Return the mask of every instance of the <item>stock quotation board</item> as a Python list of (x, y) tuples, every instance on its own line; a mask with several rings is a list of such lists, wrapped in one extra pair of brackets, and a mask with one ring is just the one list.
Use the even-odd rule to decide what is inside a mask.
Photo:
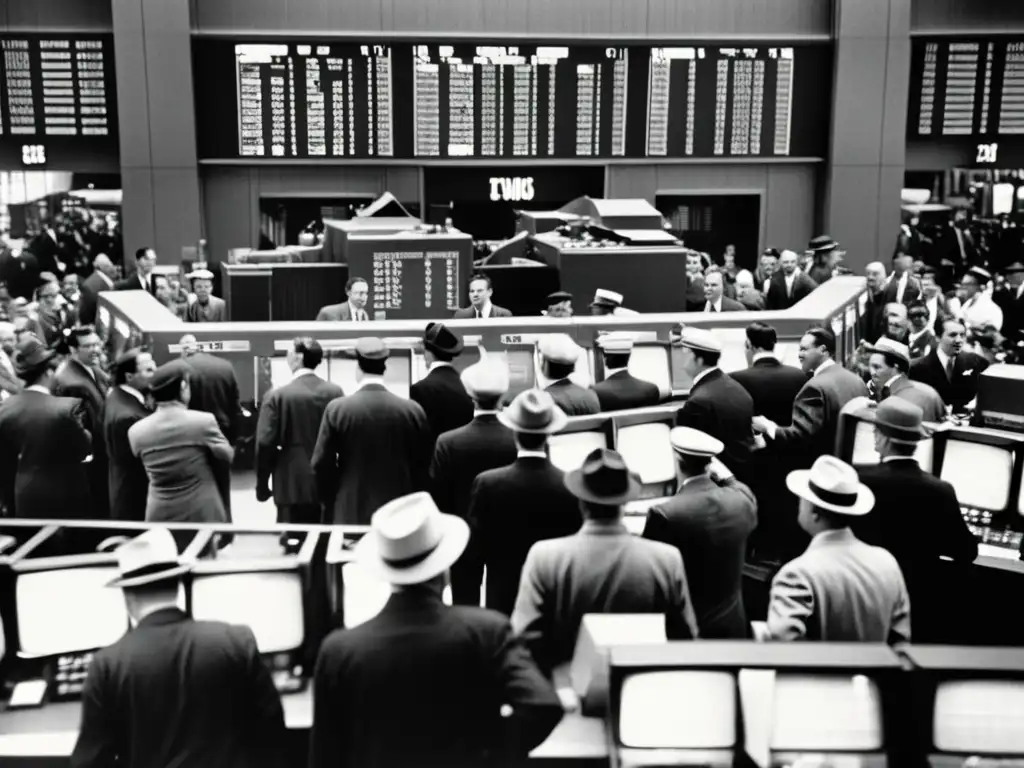
[(41, 166), (68, 170), (80, 165), (99, 167), (118, 160), (116, 89), (112, 35), (19, 34), (0, 36), (0, 162), (6, 168)]
[(261, 43), (200, 39), (194, 42), (199, 149), (203, 158), (262, 158), (572, 159), (650, 157), (821, 157), (827, 150), (831, 76), (830, 46), (698, 45), (673, 47), (534, 44), (299, 42)]

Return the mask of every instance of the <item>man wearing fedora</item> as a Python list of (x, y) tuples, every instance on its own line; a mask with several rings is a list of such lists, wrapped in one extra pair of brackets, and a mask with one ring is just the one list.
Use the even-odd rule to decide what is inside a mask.
[(628, 333), (610, 333), (598, 338), (597, 343), (603, 355), (604, 369), (604, 379), (593, 386), (593, 390), (597, 394), (601, 412), (606, 412), (657, 405), (662, 397), (657, 385), (634, 376), (627, 370), (634, 345), (633, 339)]
[(368, 524), (374, 511), (390, 500), (426, 488), (433, 441), (428, 420), (420, 405), (391, 393), (385, 386), (384, 377), (389, 352), (381, 338), (359, 338), (356, 347), (357, 366), (355, 391), (332, 401), (325, 410), (311, 461), (325, 513), (326, 524)]
[(919, 443), (931, 435), (923, 425), (923, 411), (913, 403), (897, 397), (890, 397), (878, 405), (875, 414), (875, 447), (881, 458), (878, 465), (857, 467), (861, 482), (874, 493), (874, 509), (856, 522), (852, 529), (863, 542), (887, 549), (896, 559), (904, 576), (914, 610), (913, 631), (917, 642), (943, 642), (943, 638), (935, 635), (950, 620), (945, 608), (949, 603), (949, 592), (935, 588), (941, 575), (940, 558), (948, 558), (963, 565), (971, 564), (978, 555), (978, 544), (963, 519), (955, 490), (952, 485), (921, 469), (915, 457)]
[(592, 315), (599, 316), (611, 315), (612, 316), (633, 316), (639, 314), (635, 311), (623, 307), (624, 297), (621, 293), (605, 289), (597, 289), (593, 300), (590, 305), (590, 310)]
[(564, 479), (565, 486), (579, 501), (584, 520), (581, 530), (570, 536), (538, 542), (530, 549), (523, 570), (512, 619), (514, 631), (528, 640), (535, 659), (547, 674), (572, 659), (583, 615), (594, 613), (664, 613), (668, 639), (689, 639), (697, 637), (697, 625), (680, 554), (675, 547), (633, 536), (622, 522), (623, 505), (640, 497), (641, 480), (628, 469), (620, 453), (602, 447), (590, 453), (579, 470), (568, 473)]
[(427, 417), (434, 438), (448, 431), (467, 424), (473, 418), (473, 404), (460, 379), (459, 373), (453, 366), (451, 362), (463, 352), (463, 341), (441, 322), (430, 322), (424, 332), (424, 357), (429, 369), (427, 375), (410, 387), (410, 399), (422, 407)]
[(212, 414), (189, 410), (191, 369), (179, 359), (158, 367), (153, 376), (150, 386), (157, 410), (129, 427), (128, 438), (132, 451), (142, 462), (150, 479), (145, 520), (152, 522), (188, 522), (221, 523), (230, 521), (226, 499), (230, 486), (230, 469), (234, 454)]
[(545, 301), (547, 309), (541, 311), (541, 315), (553, 318), (568, 318), (573, 316), (573, 310), (572, 306), (573, 294), (565, 291), (557, 291), (548, 295)]
[(750, 636), (742, 596), (742, 571), (749, 538), (757, 524), (757, 501), (747, 486), (735, 480), (730, 471), (715, 458), (724, 451), (722, 442), (700, 431), (685, 427), (672, 429), (670, 436), (682, 480), (677, 495), (649, 511), (643, 534), (645, 538), (672, 545), (681, 553), (701, 637), (715, 639), (743, 639)]
[(570, 535), (578, 530), (582, 522), (577, 500), (564, 485), (564, 474), (551, 463), (546, 452), (548, 436), (562, 430), (568, 419), (547, 392), (532, 388), (518, 395), (511, 404), (497, 415), (499, 421), (514, 433), (518, 451), (516, 461), (509, 466), (482, 472), (474, 481), (470, 494), (469, 519), (473, 534), (473, 545), (487, 569), (486, 586), (486, 606), (510, 616), (514, 606), (523, 564), (532, 545), (541, 540)]
[[(315, 669), (309, 768), (335, 768), (339, 766), (431, 766), (457, 768), (507, 764), (522, 759), (551, 733), (563, 715), (561, 702), (503, 616), (477, 607), (445, 606), (442, 600), (447, 570), (460, 558), (469, 538), (469, 528), (463, 519), (439, 512), (428, 493), (416, 493), (391, 500), (373, 515), (370, 530), (355, 548), (356, 560), (369, 572), (392, 585), (392, 596), (377, 616), (353, 629), (333, 631), (322, 643)], [(505, 705), (512, 709), (509, 717), (500, 716)]]
[(772, 582), (766, 628), (767, 636), (774, 640), (811, 640), (831, 642), (907, 643), (911, 638), (910, 603), (905, 582), (896, 559), (884, 549), (867, 544), (857, 539), (850, 526), (872, 510), (875, 502), (874, 493), (859, 481), (857, 471), (832, 455), (822, 455), (809, 470), (795, 470), (787, 475), (787, 486), (800, 500), (798, 520), (801, 526), (812, 538), (805, 552), (782, 567)]
[(277, 510), (277, 522), (282, 523), (319, 524), (322, 519), (322, 511), (311, 461), (325, 410), (330, 402), (344, 395), (342, 388), (317, 376), (316, 371), (323, 361), (323, 350), (318, 341), (310, 337), (293, 338), (286, 359), (293, 378), (290, 382), (273, 390), (265, 397), (260, 409), (256, 432), (256, 497), (261, 502), (273, 497)]
[(82, 696), (82, 721), (70, 764), (76, 768), (107, 768), (114, 765), (149, 766), (190, 765), (210, 768), (281, 765), (285, 728), (281, 699), (264, 664), (251, 629), (219, 622), (193, 620), (176, 605), (181, 578), (191, 567), (181, 563), (174, 538), (166, 528), (156, 527), (125, 543), (117, 551), (119, 574), (108, 586), (121, 589), (134, 628), (113, 645), (96, 653), (91, 664)]
[(806, 275), (818, 285), (830, 280), (842, 255), (839, 244), (828, 235), (821, 235), (812, 239), (808, 245), (808, 252), (812, 258), (812, 264)]
[(543, 337), (538, 343), (538, 351), (541, 361), (543, 375), (552, 382), (545, 390), (554, 400), (557, 406), (568, 416), (596, 414), (601, 410), (599, 398), (594, 391), (580, 386), (569, 379), (575, 369), (576, 363), (582, 353), (581, 348), (566, 334), (550, 334)]
[(0, 496), (9, 516), (21, 518), (81, 518), (90, 516), (88, 463), (92, 455), (92, 437), (84, 425), (85, 416), (81, 402), (74, 398), (57, 397), (52, 394), (56, 365), (56, 352), (47, 349), (39, 339), (30, 335), (18, 344), (12, 360), (16, 374), (25, 382), (25, 388), (0, 404)]
[(907, 376), (911, 363), (908, 346), (884, 337), (867, 349), (870, 353), (869, 366), (875, 394), (880, 403), (890, 397), (899, 397), (915, 405), (923, 412), (925, 421), (936, 423), (943, 421), (946, 416), (945, 404), (937, 391), (927, 383), (911, 381)]
[[(485, 471), (507, 466), (516, 460), (517, 450), (513, 433), (497, 419), (500, 402), (510, 386), (510, 371), (502, 356), (489, 354), (482, 350), (482, 359), (462, 372), (461, 381), (474, 403), (474, 417), (468, 424), (440, 435), (436, 442), (430, 472), (432, 496), (440, 510), (468, 521), (471, 489), (478, 475)], [(482, 563), (471, 539), (470, 545), (451, 570), (452, 599), (457, 604), (481, 606)]]

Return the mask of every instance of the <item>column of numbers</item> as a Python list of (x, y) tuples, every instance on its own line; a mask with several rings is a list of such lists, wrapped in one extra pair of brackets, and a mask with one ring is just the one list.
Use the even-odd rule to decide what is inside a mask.
[(687, 107), (686, 138), (685, 151), (687, 155), (692, 156), (694, 151), (695, 117), (696, 106), (695, 102), (696, 92), (697, 69), (698, 63), (694, 58), (686, 62), (688, 70), (687, 95)]
[(456, 257), (455, 259), (449, 258), (445, 259), (445, 271), (446, 303), (447, 309), (452, 310), (458, 309), (458, 262)]
[(431, 263), (432, 259), (429, 254), (424, 256), (424, 307), (429, 310), (432, 305), (432, 268)]
[(719, 60), (717, 64), (717, 76), (714, 143), (713, 151), (715, 155), (723, 155), (725, 151), (725, 132), (727, 113), (729, 70), (729, 60)]
[(918, 133), (922, 135), (928, 135), (932, 133), (932, 127), (936, 94), (936, 75), (938, 51), (938, 44), (929, 42), (925, 47), (923, 72), (921, 86)]

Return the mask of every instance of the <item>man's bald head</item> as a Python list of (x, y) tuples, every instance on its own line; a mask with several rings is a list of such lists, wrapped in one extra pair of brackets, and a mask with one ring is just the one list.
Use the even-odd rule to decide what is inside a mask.
[(880, 262), (875, 261), (868, 264), (865, 269), (865, 273), (867, 280), (868, 287), (873, 291), (877, 291), (881, 289), (886, 277), (886, 271), (884, 265)]
[(103, 274), (110, 278), (114, 278), (116, 275), (116, 267), (107, 255), (102, 253), (97, 255), (93, 261), (94, 270)]
[(186, 334), (180, 338), (179, 343), (182, 357), (187, 357), (195, 354), (199, 351), (196, 337), (192, 334)]

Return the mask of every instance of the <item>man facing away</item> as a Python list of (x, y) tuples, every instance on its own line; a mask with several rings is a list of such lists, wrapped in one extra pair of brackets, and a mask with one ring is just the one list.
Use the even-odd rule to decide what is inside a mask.
[(604, 379), (593, 386), (593, 390), (597, 394), (601, 411), (605, 412), (657, 405), (662, 397), (657, 385), (632, 375), (629, 370), (629, 363), (634, 346), (632, 337), (628, 334), (610, 333), (598, 338), (597, 343), (602, 352), (605, 372)]
[(151, 411), (146, 399), (150, 392), (150, 386), (156, 367), (151, 354), (137, 349), (122, 354), (114, 363), (114, 385), (107, 397), (103, 413), (103, 437), (107, 455), (110, 514), (114, 520), (144, 521), (148, 492), (148, 479), (144, 466), (131, 449), (128, 432), (133, 425), (150, 415)]
[(424, 357), (428, 367), (427, 376), (410, 386), (410, 399), (422, 407), (430, 424), (434, 439), (448, 431), (462, 426), (471, 420), (473, 412), (472, 401), (460, 379), (459, 373), (451, 363), (463, 350), (463, 341), (442, 323), (432, 322), (427, 325), (424, 334)]

